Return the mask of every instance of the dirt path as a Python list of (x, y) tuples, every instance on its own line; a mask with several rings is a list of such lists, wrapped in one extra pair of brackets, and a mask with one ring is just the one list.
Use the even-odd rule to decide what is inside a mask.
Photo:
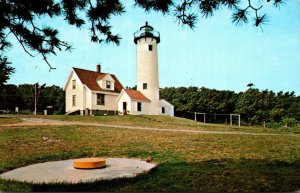
[(195, 133), (214, 134), (235, 135), (246, 135), (265, 136), (270, 136), (285, 135), (283, 134), (259, 133), (242, 132), (236, 131), (206, 131), (198, 130), (174, 129), (170, 128), (166, 129), (160, 128), (152, 128), (148, 127), (130, 126), (116, 125), (106, 124), (97, 123), (75, 122), (63, 121), (38, 118), (20, 118), (24, 121), (20, 123), (10, 124), (0, 125), (1, 126), (19, 127), (26, 126), (61, 126), (65, 125), (90, 126), (101, 127), (120, 128), (125, 129), (142, 130), (153, 131), (174, 132)]

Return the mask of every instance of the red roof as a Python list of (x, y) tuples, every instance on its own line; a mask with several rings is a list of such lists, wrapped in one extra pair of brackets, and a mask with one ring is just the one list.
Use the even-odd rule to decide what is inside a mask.
[(100, 80), (104, 78), (108, 73), (101, 73), (93, 71), (77, 68), (73, 67), (73, 69), (79, 78), (83, 85), (84, 83), (90, 90), (97, 91), (113, 92), (120, 93), (123, 88), (123, 87), (115, 75), (111, 74), (110, 74), (113, 79), (114, 79), (115, 83), (114, 82), (115, 89), (114, 91), (110, 90), (103, 89), (98, 85), (97, 80)]
[(132, 100), (148, 101), (151, 101), (146, 97), (139, 91), (134, 90), (124, 89), (125, 91)]

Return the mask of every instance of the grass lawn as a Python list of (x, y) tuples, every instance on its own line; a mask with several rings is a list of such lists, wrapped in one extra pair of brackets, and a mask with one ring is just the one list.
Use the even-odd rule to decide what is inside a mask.
[[(43, 184), (35, 185), (11, 181), (0, 180), (0, 190), (5, 191), (108, 191), (202, 191), (208, 192), (229, 191), (268, 191), (283, 192), (300, 190), (300, 134), (259, 128), (245, 127), (246, 131), (280, 133), (281, 135), (272, 136), (264, 135), (228, 135), (174, 132), (135, 130), (130, 130), (118, 128), (75, 126), (33, 126), (31, 127), (0, 127), (0, 173), (19, 167), (40, 162), (78, 158), (88, 156), (119, 157), (129, 157), (145, 159), (150, 155), (159, 166), (148, 174), (133, 178), (73, 185), (67, 184), (59, 184), (51, 185)], [(205, 125), (188, 120), (176, 118), (153, 116), (92, 117), (70, 116), (47, 116), (49, 118), (72, 121), (93, 122), (162, 128), (176, 128), (223, 131), (239, 130), (243, 129), (219, 125)]]
[(150, 127), (166, 129), (196, 130), (215, 131), (240, 131), (244, 132), (265, 133), (278, 133), (280, 132), (285, 133), (287, 132), (300, 133), (300, 128), (284, 128), (275, 130), (271, 128), (253, 127), (247, 127), (243, 126), (239, 127), (236, 125), (233, 126), (216, 124), (205, 124), (188, 119), (176, 117), (162, 116), (149, 116), (145, 115), (135, 116), (70, 116), (54, 115), (52, 116), (38, 116), (36, 117), (65, 121), (87, 122), (92, 123), (99, 123), (117, 125), (131, 126), (142, 127)]
[(9, 124), (19, 123), (23, 121), (22, 120), (18, 118), (12, 117), (1, 117), (0, 115), (0, 125)]

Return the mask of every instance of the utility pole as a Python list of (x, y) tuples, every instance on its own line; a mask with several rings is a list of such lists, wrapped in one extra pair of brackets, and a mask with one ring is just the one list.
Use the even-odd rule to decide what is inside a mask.
[(41, 88), (44, 88), (46, 84), (40, 85), (37, 83), (35, 83), (35, 91), (34, 102), (35, 100), (34, 105), (34, 115), (38, 114), (37, 113), (37, 102), (39, 98), (41, 90), (43, 89)]
[(37, 113), (37, 91), (38, 83), (36, 83), (35, 86), (35, 96), (34, 97), (35, 99), (34, 102), (35, 100), (34, 105), (34, 115), (38, 114)]

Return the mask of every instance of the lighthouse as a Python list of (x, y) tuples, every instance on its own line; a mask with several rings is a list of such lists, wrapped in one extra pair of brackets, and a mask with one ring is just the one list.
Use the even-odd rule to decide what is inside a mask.
[(159, 84), (158, 61), (158, 45), (160, 42), (160, 36), (159, 32), (154, 30), (152, 26), (148, 25), (147, 21), (144, 26), (140, 27), (138, 31), (134, 33), (134, 42), (136, 45), (136, 67), (137, 87), (137, 91), (140, 91), (144, 95), (150, 100), (151, 100), (151, 104), (149, 108), (149, 114), (159, 114), (161, 113), (159, 93)]
[(160, 42), (160, 34), (151, 26), (146, 22), (144, 26), (140, 27), (138, 31), (134, 33), (134, 42), (136, 46), (136, 71), (137, 89), (124, 88), (120, 82), (114, 74), (106, 73), (102, 72), (100, 65), (97, 64), (96, 71), (92, 71), (78, 68), (73, 68), (71, 71), (64, 88), (66, 92), (66, 112), (71, 113), (75, 112), (79, 110), (81, 114), (90, 114), (102, 112), (118, 114), (119, 115), (159, 115), (174, 116), (174, 106), (166, 100), (161, 98), (159, 94), (159, 82), (158, 59), (158, 45)]
[(128, 89), (123, 89), (119, 95), (117, 99), (118, 106), (118, 110), (119, 114), (124, 115), (130, 114), (133, 115), (161, 115), (174, 116), (174, 106), (164, 99), (160, 98), (159, 91), (159, 82), (158, 59), (158, 45), (160, 42), (160, 36), (159, 32), (155, 31), (153, 27), (146, 22), (144, 26), (140, 27), (139, 30), (134, 33), (134, 42), (136, 46), (136, 81), (137, 88), (136, 90)]

